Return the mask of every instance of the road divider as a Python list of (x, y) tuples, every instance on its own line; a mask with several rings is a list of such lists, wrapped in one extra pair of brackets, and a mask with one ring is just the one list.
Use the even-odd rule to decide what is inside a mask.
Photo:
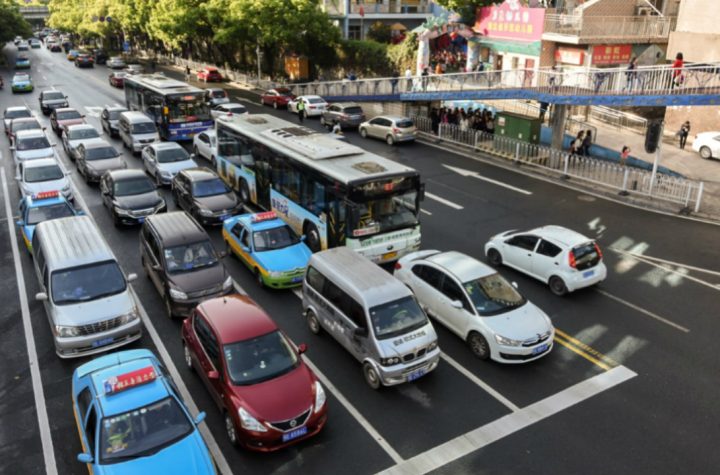
[(588, 345), (557, 328), (555, 328), (555, 336), (554, 341), (578, 355), (591, 362), (606, 371), (608, 371), (620, 365), (610, 358), (596, 350)]

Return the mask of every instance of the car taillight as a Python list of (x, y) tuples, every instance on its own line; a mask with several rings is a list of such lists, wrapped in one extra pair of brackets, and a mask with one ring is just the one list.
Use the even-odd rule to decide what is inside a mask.
[(573, 251), (572, 250), (569, 252), (568, 259), (568, 263), (570, 267), (575, 269), (576, 267), (576, 259)]
[(396, 134), (400, 132), (400, 129), (393, 127), (392, 130), (392, 132)]
[(594, 246), (596, 251), (600, 259), (604, 258), (601, 250), (598, 244), (595, 241)]
[(349, 116), (345, 114), (341, 114), (343, 115), (340, 115), (340, 118), (344, 119), (348, 119), (349, 117)]
[(316, 109), (316, 106), (312, 106), (312, 105), (308, 108), (312, 109)]
[(399, 261), (394, 264), (394, 270), (398, 270), (402, 268), (402, 266)]

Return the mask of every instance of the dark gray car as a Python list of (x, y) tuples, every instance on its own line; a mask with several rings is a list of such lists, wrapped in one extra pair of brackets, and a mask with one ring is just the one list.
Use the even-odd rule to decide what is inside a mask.
[(127, 169), (127, 164), (115, 148), (103, 140), (98, 140), (93, 142), (82, 144), (77, 147), (76, 160), (79, 173), (84, 177), (87, 183), (99, 182), (104, 173), (111, 170)]
[(332, 128), (335, 123), (339, 123), (342, 128), (357, 128), (365, 119), (365, 115), (360, 105), (352, 102), (347, 103), (338, 103), (330, 104), (323, 113), (320, 119), (321, 124), (329, 129)]
[(100, 190), (104, 205), (110, 210), (115, 226), (119, 226), (123, 224), (131, 225), (142, 224), (146, 217), (166, 210), (166, 203), (160, 196), (154, 183), (142, 170), (115, 170), (104, 173), (100, 183)]
[(178, 206), (191, 214), (195, 220), (204, 225), (221, 224), (226, 219), (242, 211), (242, 205), (235, 193), (220, 179), (216, 173), (207, 168), (194, 168), (184, 170), (176, 174), (171, 184), (172, 188), (173, 199)]
[(39, 101), (42, 112), (45, 115), (49, 115), (54, 109), (61, 108), (67, 108), (69, 105), (66, 96), (61, 92), (54, 89), (41, 91), (39, 97)]
[(121, 113), (127, 111), (127, 108), (120, 106), (106, 106), (103, 110), (100, 118), (103, 131), (108, 133), (112, 137), (118, 137), (119, 135), (118, 123)]

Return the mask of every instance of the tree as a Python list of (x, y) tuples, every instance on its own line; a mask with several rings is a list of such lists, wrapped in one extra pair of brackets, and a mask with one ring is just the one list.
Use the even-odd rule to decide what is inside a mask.
[(448, 10), (458, 13), (462, 20), (462, 22), (468, 25), (473, 25), (475, 22), (476, 11), (478, 7), (490, 6), (494, 4), (502, 3), (502, 0), (435, 0), (436, 3)]
[(14, 39), (17, 35), (26, 38), (32, 35), (32, 30), (28, 22), (22, 16), (19, 12), (17, 4), (13, 1), (9, 0), (0, 0), (0, 44), (3, 44)]
[(367, 34), (368, 38), (381, 43), (390, 43), (391, 39), (391, 30), (390, 26), (382, 22), (378, 21), (373, 23), (369, 29)]

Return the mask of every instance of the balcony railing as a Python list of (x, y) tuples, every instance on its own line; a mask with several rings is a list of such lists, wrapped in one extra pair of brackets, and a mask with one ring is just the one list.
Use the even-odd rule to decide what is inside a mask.
[(585, 39), (597, 38), (602, 39), (632, 40), (637, 39), (667, 39), (676, 26), (677, 17), (637, 16), (591, 16), (550, 14), (545, 17), (544, 33), (572, 36)]
[(389, 14), (412, 13), (430, 13), (430, 7), (427, 1), (409, 2), (397, 2), (393, 1), (388, 3), (367, 3), (363, 4), (351, 3), (350, 8), (350, 13), (355, 14), (360, 14), (361, 7), (365, 15), (374, 14)]

